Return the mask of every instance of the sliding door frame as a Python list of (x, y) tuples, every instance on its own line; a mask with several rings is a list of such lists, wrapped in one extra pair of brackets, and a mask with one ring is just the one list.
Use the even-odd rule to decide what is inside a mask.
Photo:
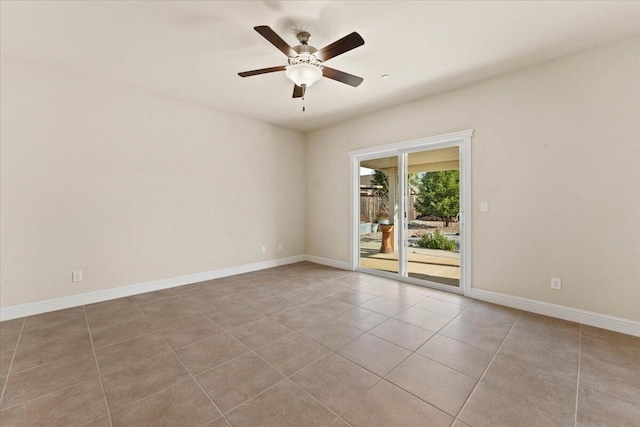
[[(350, 167), (350, 269), (356, 271), (361, 271), (406, 282), (469, 295), (471, 290), (471, 268), (472, 264), (471, 241), (471, 142), (473, 129), (363, 149), (349, 151)], [(458, 288), (433, 282), (402, 276), (406, 269), (407, 249), (405, 244), (407, 231), (405, 215), (406, 210), (407, 166), (408, 153), (445, 148), (459, 146), (460, 194), (460, 261), (461, 271), (460, 284)], [(399, 233), (397, 241), (401, 243), (399, 249), (399, 274), (359, 267), (360, 253), (359, 243), (360, 205), (360, 162), (377, 158), (398, 156), (398, 182), (400, 187), (398, 203), (399, 210), (397, 229)]]

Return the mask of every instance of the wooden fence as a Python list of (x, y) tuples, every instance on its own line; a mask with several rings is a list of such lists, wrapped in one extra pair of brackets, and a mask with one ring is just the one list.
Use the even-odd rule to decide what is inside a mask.
[[(378, 215), (380, 207), (380, 198), (372, 195), (361, 195), (360, 200), (360, 220), (366, 222), (374, 222)], [(415, 209), (416, 195), (411, 195), (408, 199), (408, 220), (410, 221), (415, 220), (418, 214)]]

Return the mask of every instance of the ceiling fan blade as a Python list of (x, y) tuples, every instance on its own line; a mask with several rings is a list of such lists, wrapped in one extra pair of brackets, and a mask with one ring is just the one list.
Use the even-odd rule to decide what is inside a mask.
[(296, 56), (297, 53), (276, 33), (268, 26), (257, 26), (253, 28), (272, 44), (287, 56), (290, 57)]
[(294, 84), (294, 88), (292, 97), (295, 98), (299, 98), (303, 97), (304, 93), (303, 88), (299, 86)]
[(314, 53), (315, 57), (324, 62), (330, 59), (360, 46), (364, 44), (364, 39), (356, 32), (354, 32), (321, 49)]
[(254, 70), (242, 72), (238, 73), (238, 75), (242, 77), (246, 77), (263, 74), (281, 71), (285, 71), (286, 67), (284, 66), (276, 66), (278, 67), (273, 67)]
[(329, 67), (323, 66), (323, 76), (349, 85), (355, 87), (360, 85), (364, 79), (360, 77), (341, 71), (334, 69)]

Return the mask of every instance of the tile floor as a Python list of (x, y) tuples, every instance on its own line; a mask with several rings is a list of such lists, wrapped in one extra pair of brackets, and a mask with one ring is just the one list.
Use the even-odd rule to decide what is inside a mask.
[(356, 427), (429, 426), (640, 426), (640, 339), (476, 301), (457, 295), (357, 273), (347, 272), (307, 263), (293, 265), (99, 303), (0, 323), (0, 424), (4, 426), (279, 426), (352, 426)]

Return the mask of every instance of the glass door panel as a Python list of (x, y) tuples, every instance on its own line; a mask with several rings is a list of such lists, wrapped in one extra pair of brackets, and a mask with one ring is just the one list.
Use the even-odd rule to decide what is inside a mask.
[(399, 212), (399, 191), (398, 156), (387, 157), (360, 161), (360, 181), (359, 185), (360, 193), (359, 211), (360, 215), (359, 246), (359, 267), (398, 274), (400, 270), (399, 253), (399, 233), (396, 228)]
[(458, 287), (460, 283), (460, 232), (459, 223), (460, 201), (459, 146), (457, 146), (408, 153), (405, 170), (407, 186), (405, 196), (406, 221), (403, 245), (406, 251), (406, 267), (407, 277)]

